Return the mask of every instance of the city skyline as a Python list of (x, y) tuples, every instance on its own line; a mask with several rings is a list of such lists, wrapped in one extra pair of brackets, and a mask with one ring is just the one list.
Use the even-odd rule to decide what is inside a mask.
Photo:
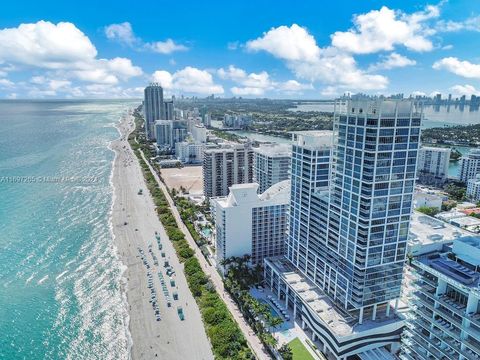
[(480, 59), (470, 51), (480, 32), (480, 7), (478, 3), (459, 0), (430, 3), (421, 1), (410, 4), (394, 1), (359, 3), (350, 1), (319, 5), (309, 1), (291, 8), (276, 6), (273, 13), (271, 1), (225, 5), (217, 1), (207, 5), (188, 2), (149, 4), (149, 11), (135, 11), (128, 2), (105, 3), (98, 7), (87, 1), (73, 11), (70, 6), (55, 2), (38, 4), (28, 1), (21, 4), (10, 3), (3, 6), (3, 19), (0, 23), (0, 98), (141, 98), (145, 84), (158, 81), (164, 88), (166, 96), (177, 95), (230, 97), (234, 96), (279, 98), (330, 99), (349, 92), (361, 92), (374, 95), (399, 93), (431, 96), (437, 92), (454, 97), (480, 95)]

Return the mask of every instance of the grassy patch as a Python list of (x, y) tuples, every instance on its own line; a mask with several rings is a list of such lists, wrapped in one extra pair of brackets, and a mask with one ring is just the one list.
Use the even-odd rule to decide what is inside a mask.
[(314, 358), (298, 337), (288, 343), (288, 344), (292, 351), (293, 355), (293, 360), (315, 360)]

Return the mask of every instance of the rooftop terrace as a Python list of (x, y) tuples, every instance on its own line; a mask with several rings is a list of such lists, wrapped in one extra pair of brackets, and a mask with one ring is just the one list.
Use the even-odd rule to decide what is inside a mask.
[(318, 318), (328, 325), (330, 331), (340, 337), (347, 336), (370, 330), (402, 320), (391, 310), (391, 316), (389, 317), (379, 315), (374, 322), (370, 319), (364, 318), (363, 324), (359, 324), (356, 317), (337, 306), (320, 288), (315, 285), (302, 274), (295, 269), (284, 257), (276, 257), (267, 260), (272, 266), (297, 294), (316, 314)]

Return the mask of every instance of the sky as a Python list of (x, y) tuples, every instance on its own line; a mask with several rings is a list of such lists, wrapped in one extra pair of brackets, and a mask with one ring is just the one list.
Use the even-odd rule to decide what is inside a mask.
[(375, 0), (299, 1), (166, 1), (38, 1), (25, 0), (0, 4), (0, 98), (137, 98), (142, 96), (143, 88), (151, 82), (158, 82), (163, 86), (167, 95), (236, 97), (253, 98), (331, 99), (346, 93), (425, 95), (430, 96), (440, 92), (445, 96), (450, 93), (455, 97), (480, 93), (480, 0), (453, 0), (436, 2)]

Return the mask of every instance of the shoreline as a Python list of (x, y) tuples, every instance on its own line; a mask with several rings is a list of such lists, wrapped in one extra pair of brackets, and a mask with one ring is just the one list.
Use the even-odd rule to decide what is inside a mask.
[(117, 192), (114, 179), (115, 177), (115, 167), (119, 154), (112, 146), (114, 142), (121, 139), (122, 135), (120, 127), (123, 122), (128, 122), (127, 118), (132, 116), (124, 114), (119, 121), (114, 124), (114, 126), (118, 133), (118, 137), (110, 142), (108, 147), (114, 154), (114, 158), (112, 162), (112, 167), (109, 178), (109, 182), (112, 189), (112, 199), (109, 214), (109, 230), (112, 236), (115, 255), (120, 264), (121, 269), (120, 278), (120, 289), (122, 296), (122, 302), (125, 308), (126, 312), (124, 319), (126, 327), (127, 349), (127, 359), (132, 360), (132, 355), (133, 339), (130, 327), (130, 314), (127, 293), (128, 295), (128, 282), (126, 274), (128, 268), (122, 259), (118, 249), (116, 237), (113, 224), (114, 218), (114, 208), (117, 201)]
[[(134, 128), (133, 117), (129, 114), (122, 117), (115, 127), (119, 133), (119, 138), (111, 142), (110, 147), (115, 153), (114, 163), (112, 171), (112, 187), (114, 193), (112, 197), (111, 226), (116, 252), (124, 268), (122, 275), (122, 291), (124, 290), (128, 315), (128, 331), (132, 342), (127, 345), (129, 354), (127, 359), (173, 359), (177, 358), (194, 359), (214, 359), (198, 307), (188, 287), (183, 271), (183, 265), (179, 263), (176, 253), (159, 220), (152, 199), (146, 186), (140, 165), (127, 140), (130, 133)], [(163, 266), (155, 265), (151, 258), (154, 254), (163, 265), (163, 260), (168, 260), (175, 271), (175, 286), (171, 286)], [(167, 307), (166, 299), (159, 279), (160, 275), (167, 279), (167, 290), (171, 296), (174, 290), (179, 296), (178, 301), (173, 301), (171, 307)], [(148, 286), (149, 281), (153, 283), (153, 287), (156, 291), (156, 304), (161, 318), (158, 322), (151, 302), (151, 290)], [(155, 238), (155, 231), (161, 236), (165, 258), (162, 259)], [(149, 267), (148, 271), (139, 255), (139, 248), (145, 253)], [(177, 313), (177, 306), (182, 306), (186, 320), (181, 321)], [(143, 196), (137, 193), (139, 189), (144, 189)], [(148, 273), (152, 274), (150, 281)]]

